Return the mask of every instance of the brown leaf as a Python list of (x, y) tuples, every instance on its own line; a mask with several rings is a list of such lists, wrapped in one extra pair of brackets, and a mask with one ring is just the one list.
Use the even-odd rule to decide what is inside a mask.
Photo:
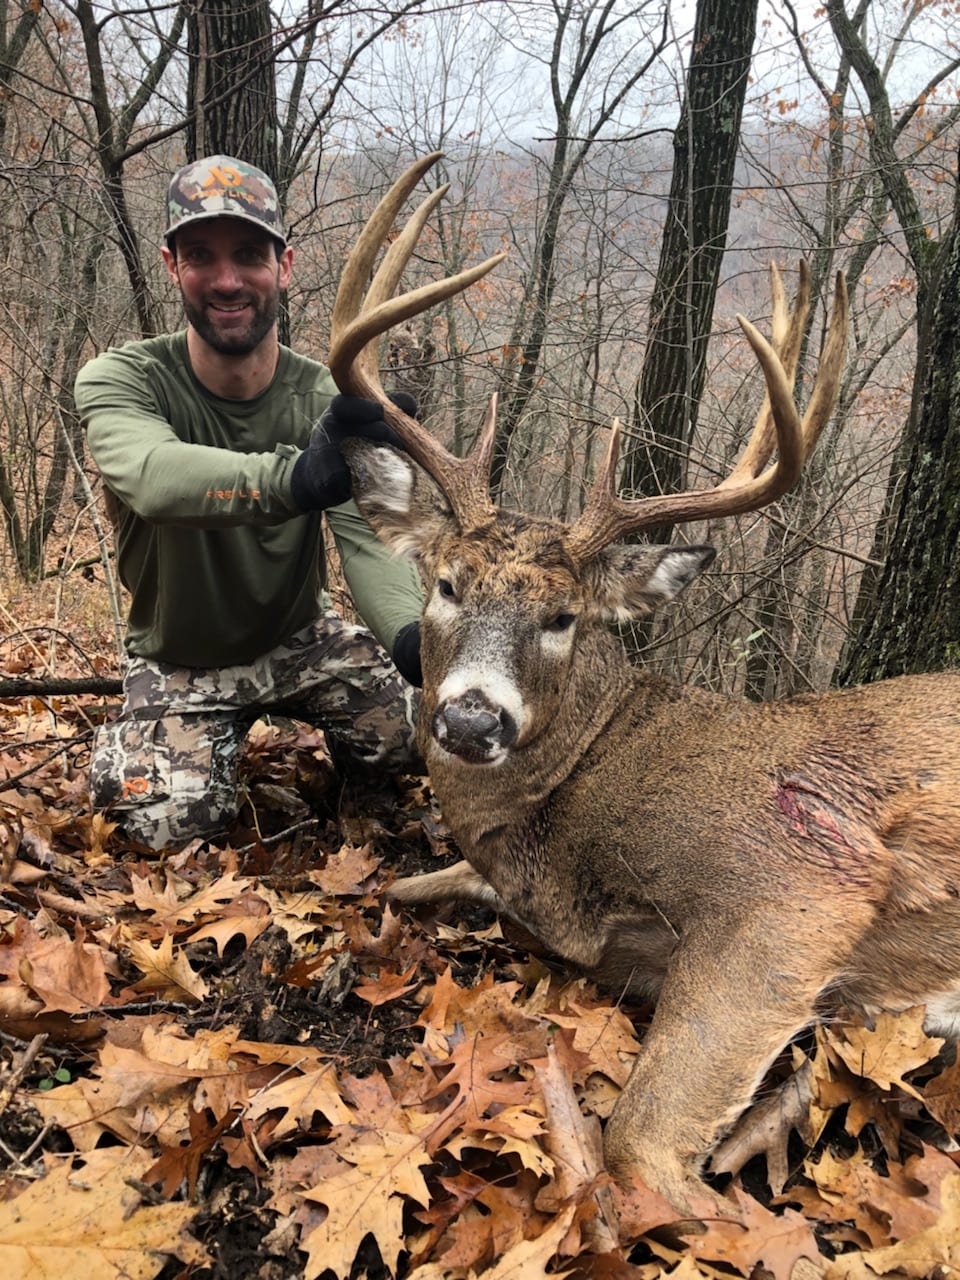
[(581, 1203), (588, 1195), (597, 1206), (597, 1216), (587, 1223), (586, 1237), (593, 1252), (603, 1253), (616, 1248), (618, 1240), (618, 1224), (616, 1208), (604, 1171), (600, 1125), (596, 1116), (583, 1116), (573, 1086), (574, 1069), (588, 1055), (577, 1053), (560, 1033), (548, 1047), (546, 1061), (533, 1063), (546, 1105), (546, 1148), (554, 1163), (554, 1178), (537, 1197), (537, 1208), (556, 1211), (565, 1203)]
[(208, 993), (209, 989), (206, 983), (191, 967), (183, 950), (179, 949), (174, 953), (172, 934), (166, 934), (155, 949), (148, 941), (127, 937), (127, 944), (132, 962), (142, 971), (144, 976), (134, 985), (134, 990), (153, 993), (171, 1000), (187, 999), (200, 1002)]
[(355, 1119), (354, 1114), (342, 1099), (336, 1073), (331, 1063), (319, 1069), (286, 1079), (261, 1091), (250, 1103), (245, 1113), (246, 1120), (255, 1121), (274, 1111), (281, 1111), (284, 1116), (273, 1131), (273, 1139), (277, 1141), (299, 1130), (306, 1130), (312, 1127), (314, 1113), (321, 1113), (329, 1125), (346, 1125)]
[(370, 843), (359, 847), (346, 843), (339, 852), (328, 855), (323, 868), (309, 872), (308, 877), (323, 893), (335, 896), (359, 895), (366, 892), (371, 878), (379, 867), (382, 860), (374, 854)]
[(300, 1246), (309, 1254), (303, 1280), (315, 1280), (329, 1267), (340, 1280), (347, 1280), (363, 1238), (369, 1233), (374, 1236), (386, 1266), (395, 1274), (399, 1254), (403, 1244), (403, 1211), (406, 1198), (426, 1207), (431, 1196), (420, 1170), (431, 1161), (418, 1135), (389, 1132), (363, 1131), (350, 1136), (344, 1144), (338, 1143), (339, 1171), (303, 1194), (306, 1199), (324, 1204), (329, 1212), (324, 1222), (304, 1236)]
[(354, 985), (352, 993), (374, 1007), (378, 1007), (384, 1004), (397, 999), (415, 990), (419, 985), (418, 981), (410, 982), (409, 980), (419, 967), (414, 963), (402, 974), (388, 971), (380, 973), (376, 978), (365, 977)]
[(741, 1222), (714, 1219), (707, 1222), (704, 1234), (687, 1239), (693, 1258), (728, 1264), (745, 1276), (750, 1275), (759, 1263), (778, 1280), (791, 1280), (793, 1269), (801, 1258), (819, 1265), (822, 1258), (813, 1232), (808, 1222), (797, 1212), (789, 1208), (780, 1214), (771, 1213), (751, 1197), (733, 1187), (741, 1217)]
[(889, 1090), (895, 1085), (916, 1098), (922, 1097), (915, 1088), (903, 1079), (904, 1075), (934, 1058), (945, 1042), (941, 1039), (927, 1036), (923, 1030), (925, 1010), (922, 1005), (897, 1014), (883, 1012), (877, 1017), (875, 1029), (849, 1024), (825, 1030), (826, 1039), (831, 1048), (855, 1075), (867, 1077), (884, 1090)]
[(944, 1128), (951, 1135), (960, 1131), (960, 1056), (956, 1061), (924, 1084), (921, 1091), (924, 1104), (929, 1112)]
[(163, 1148), (160, 1157), (143, 1176), (143, 1181), (149, 1184), (160, 1182), (163, 1195), (168, 1199), (172, 1198), (182, 1182), (187, 1181), (187, 1200), (193, 1202), (203, 1156), (210, 1151), (226, 1128), (232, 1123), (233, 1117), (228, 1114), (212, 1125), (207, 1121), (205, 1113), (191, 1110), (189, 1119), (190, 1139), (189, 1144)]
[(86, 941), (83, 929), (78, 926), (76, 939), (71, 939), (59, 933), (43, 936), (22, 916), (15, 923), (6, 946), (0, 946), (0, 972), (5, 974), (16, 984), (22, 984), (40, 1001), (46, 1010), (79, 1013), (98, 1008), (111, 1001), (105, 954), (100, 946)]
[(954, 1172), (946, 1177), (941, 1185), (942, 1208), (936, 1223), (891, 1246), (839, 1257), (824, 1271), (824, 1280), (868, 1280), (895, 1275), (923, 1280), (930, 1275), (953, 1274), (960, 1265), (960, 1173)]
[(57, 1160), (46, 1176), (30, 1184), (20, 1195), (0, 1205), (0, 1272), (9, 1280), (31, 1280), (35, 1277), (81, 1277), (85, 1280), (149, 1280), (165, 1267), (165, 1256), (176, 1256), (184, 1265), (202, 1267), (210, 1261), (203, 1247), (184, 1233), (197, 1211), (194, 1206), (183, 1203), (143, 1206), (139, 1194), (127, 1185), (127, 1179), (142, 1178), (150, 1157), (136, 1149), (110, 1148), (90, 1151), (80, 1162), (73, 1157)]

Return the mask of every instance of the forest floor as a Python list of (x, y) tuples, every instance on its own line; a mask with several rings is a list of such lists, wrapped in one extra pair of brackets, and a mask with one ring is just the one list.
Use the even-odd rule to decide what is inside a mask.
[[(715, 1180), (730, 1209), (687, 1223), (645, 1188), (617, 1189), (603, 1170), (599, 1136), (639, 1047), (650, 1015), (591, 987), (493, 915), (453, 909), (420, 919), (391, 910), (383, 893), (393, 877), (439, 867), (456, 855), (424, 779), (402, 778), (377, 795), (357, 791), (334, 772), (320, 732), (290, 721), (254, 726), (244, 761), (245, 806), (225, 837), (162, 856), (132, 845), (86, 799), (91, 734), (117, 702), (85, 695), (0, 701), (0, 1273), (5, 1279), (133, 1277), (490, 1280), (734, 1277), (947, 1277), (960, 1268), (960, 1172), (950, 1135), (960, 1127), (960, 1070), (921, 1028), (922, 1010), (880, 1018), (875, 1028), (831, 1025), (785, 1053), (763, 1088), (768, 1097), (800, 1075), (811, 1082), (811, 1101), (798, 1118), (773, 1105), (750, 1133), (752, 1154), (738, 1177)], [(68, 595), (61, 587), (8, 590), (0, 675), (116, 675), (112, 628), (92, 582)]]

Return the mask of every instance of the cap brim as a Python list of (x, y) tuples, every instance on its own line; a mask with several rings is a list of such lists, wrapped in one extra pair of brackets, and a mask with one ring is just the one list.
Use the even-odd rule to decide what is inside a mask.
[(189, 215), (181, 220), (174, 226), (168, 227), (163, 235), (168, 247), (172, 247), (171, 240), (180, 230), (204, 221), (209, 221), (221, 218), (227, 218), (248, 223), (278, 241), (283, 249), (288, 245), (285, 235), (276, 229), (268, 227), (259, 219), (239, 212), (227, 211), (205, 211)]

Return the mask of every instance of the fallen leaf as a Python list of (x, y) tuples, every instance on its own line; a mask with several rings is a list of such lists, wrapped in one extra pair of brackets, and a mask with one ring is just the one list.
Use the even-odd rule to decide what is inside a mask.
[(0, 1205), (0, 1272), (6, 1280), (64, 1280), (68, 1276), (89, 1280), (148, 1280), (165, 1268), (165, 1257), (174, 1256), (186, 1266), (205, 1266), (211, 1261), (202, 1246), (184, 1232), (198, 1211), (195, 1206), (182, 1203), (142, 1206), (140, 1195), (126, 1184), (128, 1179), (142, 1178), (150, 1158), (137, 1149), (107, 1148), (89, 1152), (82, 1158), (57, 1158), (45, 1176), (30, 1184), (20, 1195)]
[(315, 1280), (329, 1267), (340, 1280), (347, 1280), (363, 1238), (372, 1233), (386, 1265), (395, 1275), (399, 1253), (403, 1245), (403, 1212), (406, 1198), (426, 1207), (431, 1199), (421, 1169), (432, 1161), (417, 1135), (367, 1131), (355, 1134), (342, 1146), (338, 1143), (339, 1171), (303, 1194), (304, 1198), (327, 1206), (327, 1219), (302, 1239), (300, 1247), (309, 1254), (303, 1280)]
[(923, 1030), (925, 1007), (918, 1006), (897, 1014), (883, 1012), (877, 1017), (875, 1029), (849, 1024), (825, 1030), (826, 1039), (832, 1049), (855, 1075), (866, 1077), (886, 1091), (896, 1086), (917, 1098), (922, 1098), (915, 1088), (903, 1079), (904, 1075), (934, 1058), (945, 1042), (941, 1039), (927, 1036)]
[(152, 993), (167, 999), (175, 1000), (184, 999), (199, 1001), (205, 998), (209, 991), (207, 984), (191, 967), (182, 949), (174, 951), (172, 935), (166, 934), (155, 949), (148, 941), (127, 937), (126, 942), (132, 961), (145, 975), (134, 985), (134, 990)]

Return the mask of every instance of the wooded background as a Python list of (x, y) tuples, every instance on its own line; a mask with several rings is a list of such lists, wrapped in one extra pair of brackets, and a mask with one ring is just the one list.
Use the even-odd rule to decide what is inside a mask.
[(506, 246), (510, 258), (481, 285), (394, 335), (385, 356), (433, 429), (459, 452), (469, 446), (489, 394), (499, 390), (502, 405), (493, 481), (505, 504), (572, 518), (578, 511), (612, 418), (627, 424), (623, 487), (643, 492), (716, 482), (731, 465), (759, 407), (762, 384), (733, 317), (739, 310), (762, 325), (769, 316), (767, 262), (778, 262), (792, 291), (798, 259), (809, 260), (816, 300), (797, 395), (811, 386), (835, 271), (848, 274), (853, 330), (838, 410), (799, 489), (765, 513), (673, 534), (719, 545), (719, 563), (682, 611), (641, 634), (648, 659), (688, 678), (757, 698), (956, 663), (960, 654), (960, 234), (957, 229), (957, 148), (960, 141), (960, 5), (952, 3), (829, 0), (823, 9), (749, 0), (576, 3), (570, 0), (368, 6), (356, 0), (179, 0), (109, 3), (0, 0), (0, 506), (4, 515), (0, 571), (9, 582), (90, 569), (116, 596), (96, 477), (75, 415), (71, 386), (80, 364), (107, 346), (180, 326), (182, 314), (159, 262), (166, 180), (186, 160), (220, 151), (248, 158), (275, 175), (296, 256), (283, 333), (296, 349), (322, 359), (339, 269), (358, 228), (388, 184), (416, 154), (444, 150), (436, 180), (453, 183), (404, 282), (414, 286)]

